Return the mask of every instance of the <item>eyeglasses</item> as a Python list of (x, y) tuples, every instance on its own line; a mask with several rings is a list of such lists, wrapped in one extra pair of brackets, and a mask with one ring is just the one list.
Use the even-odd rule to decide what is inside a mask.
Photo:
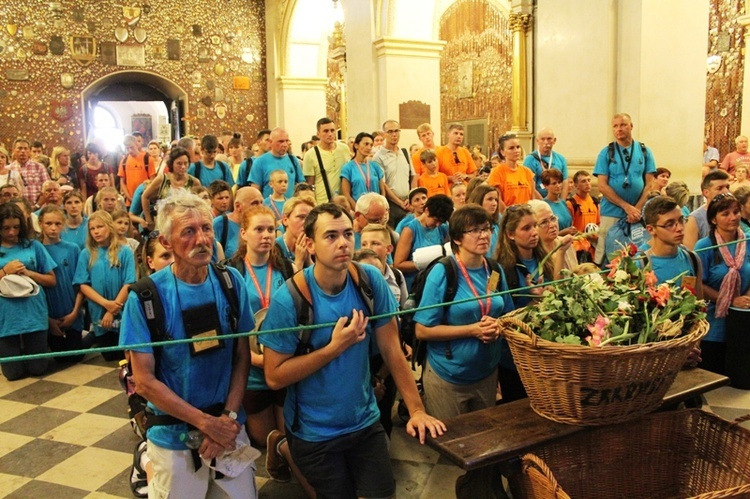
[(488, 235), (492, 233), (492, 227), (490, 226), (486, 226), (482, 227), (476, 227), (465, 231), (462, 233), (471, 235), (474, 237), (479, 237), (484, 234)]
[(400, 133), (401, 130), (399, 129), (392, 129), (390, 130), (386, 130), (385, 133), (390, 135)]
[(712, 200), (711, 203), (726, 198), (735, 199), (735, 196), (731, 193), (727, 192), (716, 195)]
[(558, 222), (559, 218), (555, 215), (552, 215), (552, 216), (537, 223), (537, 226), (545, 228), (549, 226), (551, 224), (549, 223), (554, 223)]
[(682, 216), (676, 220), (671, 220), (665, 224), (661, 225), (656, 224), (652, 224), (653, 226), (665, 229), (669, 231), (675, 231), (678, 225), (684, 227), (687, 220), (686, 216)]

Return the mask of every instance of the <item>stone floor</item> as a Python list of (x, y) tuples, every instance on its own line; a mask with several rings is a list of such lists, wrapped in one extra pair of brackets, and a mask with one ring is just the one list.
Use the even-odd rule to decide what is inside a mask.
[[(46, 376), (10, 382), (0, 375), (0, 498), (46, 498), (53, 499), (132, 497), (128, 483), (133, 451), (137, 439), (130, 427), (127, 417), (126, 396), (118, 383), (116, 363), (103, 361), (99, 355), (90, 355), (84, 362), (62, 369), (53, 367)], [(455, 479), (464, 472), (437, 453), (407, 436), (402, 423), (397, 422), (393, 432), (390, 451), (397, 481), (399, 498), (424, 498), (437, 499), (454, 497)], [(706, 394), (705, 408), (729, 420), (750, 412), (750, 392), (725, 387)], [(261, 498), (305, 498), (300, 488), (295, 482), (284, 484), (268, 479), (263, 458), (257, 461), (257, 479)]]

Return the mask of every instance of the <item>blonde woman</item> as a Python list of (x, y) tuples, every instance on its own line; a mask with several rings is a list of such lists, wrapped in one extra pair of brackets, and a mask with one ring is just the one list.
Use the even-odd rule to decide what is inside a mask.
[[(128, 294), (128, 285), (136, 281), (135, 259), (132, 251), (127, 244), (121, 243), (116, 233), (113, 219), (109, 213), (99, 209), (88, 218), (88, 235), (85, 247), (79, 257), (73, 284), (78, 285), (89, 304), (88, 308), (96, 341), (99, 346), (117, 346), (119, 339), (119, 329), (120, 315)], [(118, 360), (123, 358), (122, 351), (101, 352), (105, 360)]]
[(67, 185), (75, 189), (78, 188), (77, 176), (70, 162), (70, 152), (68, 149), (61, 146), (56, 146), (53, 149), (50, 159), (50, 178), (62, 186)]

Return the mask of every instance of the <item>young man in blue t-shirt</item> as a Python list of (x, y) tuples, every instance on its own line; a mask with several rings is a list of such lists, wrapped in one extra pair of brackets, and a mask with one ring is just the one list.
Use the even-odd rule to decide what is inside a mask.
[[(336, 324), (313, 329), (310, 334), (311, 352), (295, 356), (301, 338), (296, 330), (285, 334), (268, 334), (259, 336), (264, 347), (266, 380), (272, 389), (288, 388), (284, 411), (287, 438), (292, 459), (320, 497), (392, 497), (395, 493), (395, 480), (388, 455), (387, 444), (371, 382), (368, 359), (374, 342), (386, 362), (411, 415), (406, 432), (423, 440), (428, 430), (433, 437), (445, 431), (444, 424), (426, 414), (401, 348), (395, 317), (384, 317), (370, 322), (365, 311), (368, 307), (348, 270), (355, 250), (352, 217), (338, 205), (327, 203), (312, 209), (305, 222), (308, 250), (316, 259), (314, 265), (304, 270), (304, 277), (310, 292), (313, 309), (311, 315), (315, 324)], [(275, 292), (262, 329), (294, 328), (299, 325), (297, 311), (288, 288), (284, 285)], [(372, 289), (374, 316), (396, 311), (397, 306), (384, 278), (374, 267), (362, 266)]]

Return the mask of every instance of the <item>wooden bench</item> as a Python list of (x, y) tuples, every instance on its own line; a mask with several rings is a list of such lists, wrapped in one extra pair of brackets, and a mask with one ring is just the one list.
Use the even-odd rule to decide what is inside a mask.
[[(496, 463), (505, 463), (530, 451), (534, 448), (555, 440), (582, 431), (586, 431), (586, 427), (576, 426), (553, 422), (536, 414), (531, 408), (528, 399), (525, 399), (462, 415), (445, 422), (448, 430), (444, 435), (434, 439), (427, 437), (428, 444), (462, 468), (468, 470), (478, 469)], [(690, 369), (679, 372), (674, 383), (663, 399), (662, 408), (671, 408), (682, 402), (729, 383), (729, 379), (725, 376), (700, 369)]]

